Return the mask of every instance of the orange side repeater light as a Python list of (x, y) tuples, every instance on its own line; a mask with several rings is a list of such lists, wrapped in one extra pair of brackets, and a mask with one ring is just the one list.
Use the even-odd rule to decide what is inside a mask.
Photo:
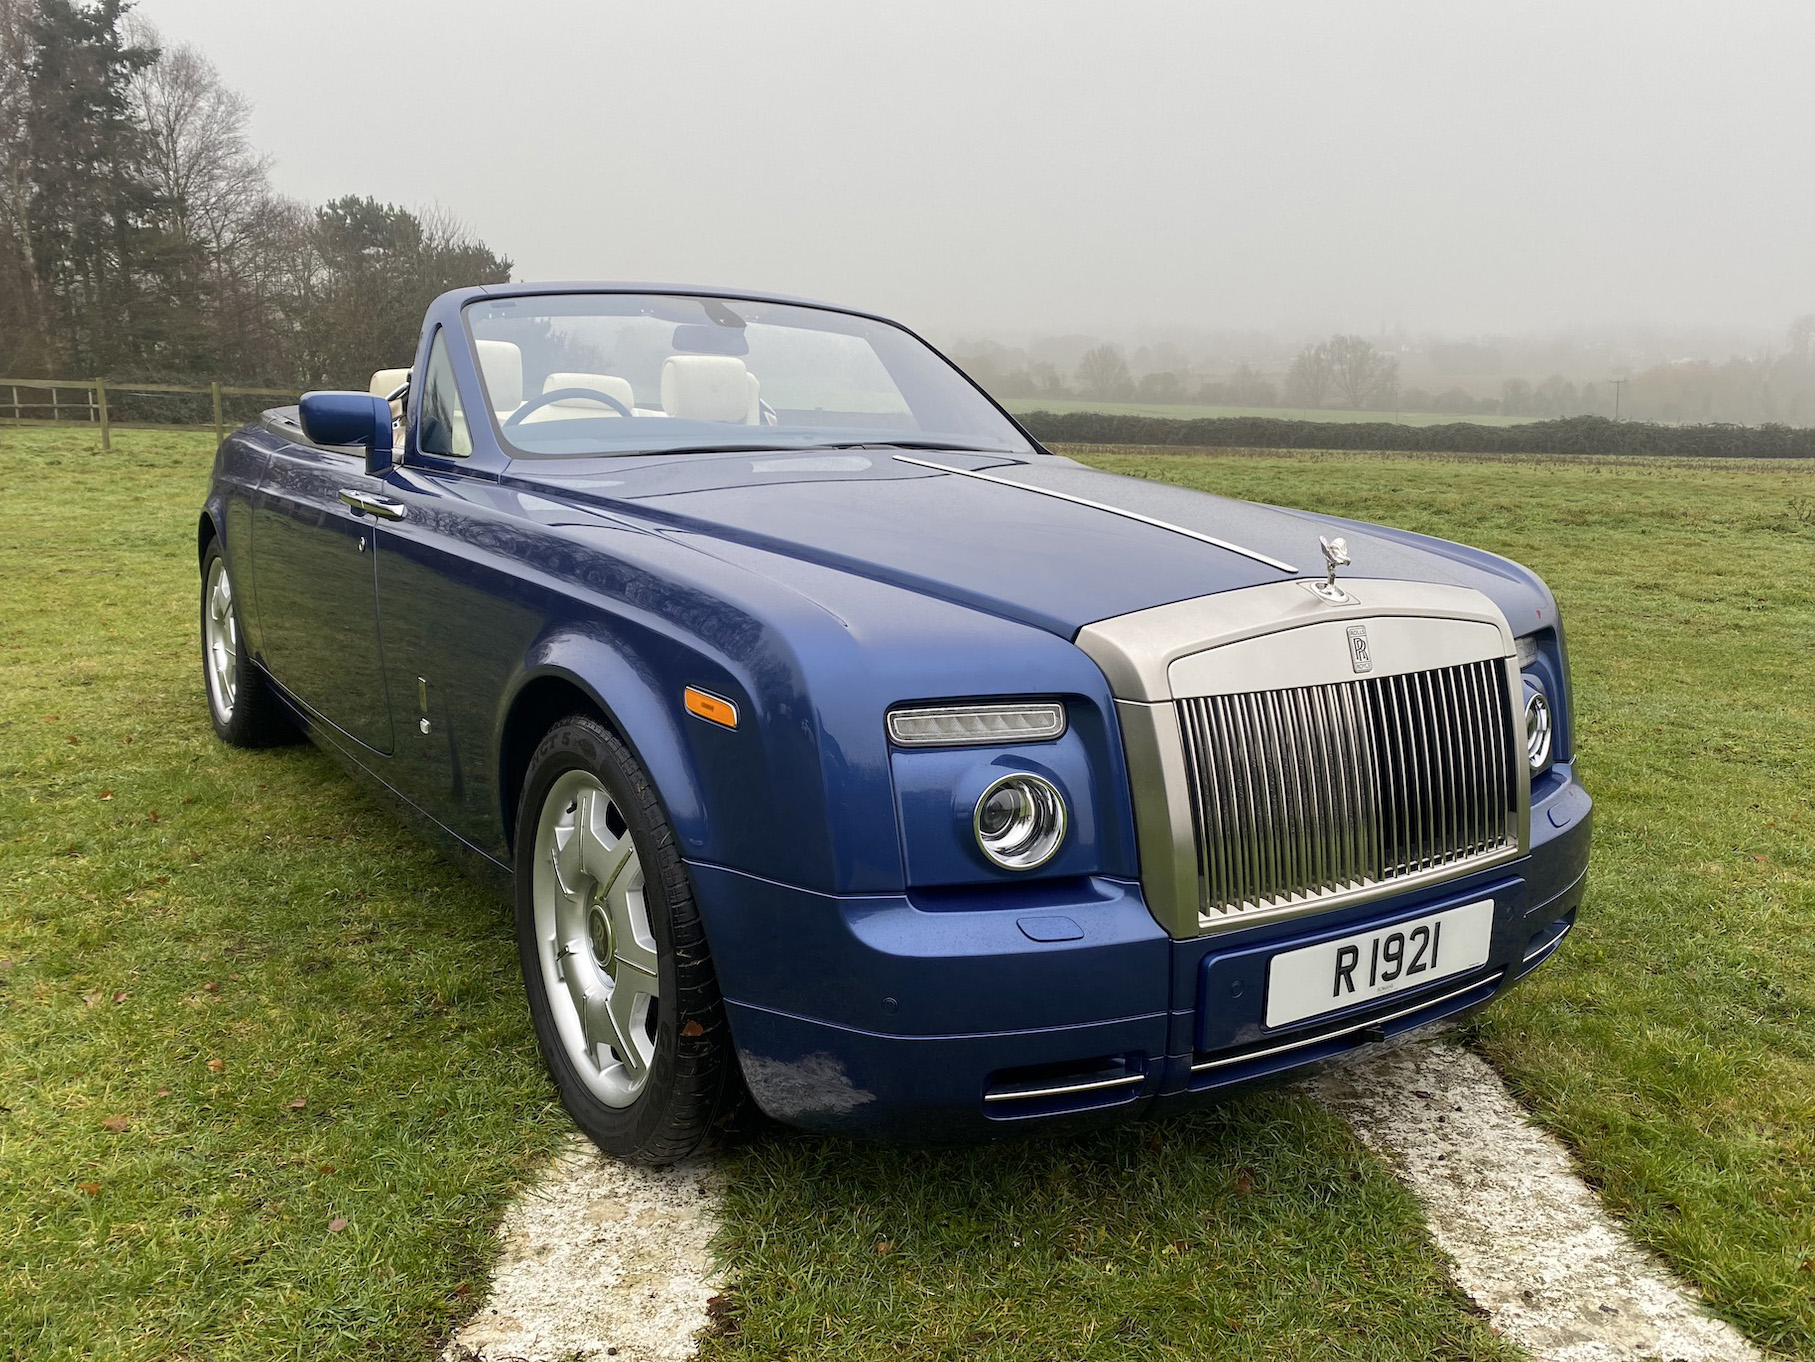
[(697, 716), (727, 728), (735, 729), (737, 725), (737, 709), (733, 702), (689, 686), (684, 689), (683, 697), (686, 709)]

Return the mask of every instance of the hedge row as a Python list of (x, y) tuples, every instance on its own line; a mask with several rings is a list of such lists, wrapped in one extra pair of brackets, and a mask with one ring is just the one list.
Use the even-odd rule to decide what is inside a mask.
[(1089, 444), (1172, 445), (1206, 448), (1272, 448), (1463, 453), (1712, 456), (1768, 458), (1815, 458), (1815, 428), (1768, 425), (1756, 427), (1720, 424), (1672, 426), (1585, 416), (1501, 426), (1465, 422), (1420, 426), (1383, 422), (1338, 422), (1248, 417), (1181, 419), (1083, 412), (1063, 413), (1036, 411), (1017, 418), (1042, 442)]

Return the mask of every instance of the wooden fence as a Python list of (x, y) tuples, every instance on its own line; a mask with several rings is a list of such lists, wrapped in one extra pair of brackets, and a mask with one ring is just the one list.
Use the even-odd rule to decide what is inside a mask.
[[(100, 379), (33, 379), (0, 377), (0, 413), (11, 413), (0, 418), (10, 424), (79, 421), (98, 425), (103, 449), (111, 451), (111, 431), (118, 422), (110, 405), (110, 396), (171, 395), (208, 396), (211, 400), (212, 424), (217, 440), (224, 439), (226, 428), (222, 399), (230, 397), (260, 397), (296, 400), (297, 390), (232, 386), (214, 382), (203, 387)], [(153, 424), (207, 426), (203, 423), (172, 421)], [(48, 400), (31, 401), (21, 394), (48, 395)], [(81, 394), (79, 400), (68, 400), (71, 394)]]

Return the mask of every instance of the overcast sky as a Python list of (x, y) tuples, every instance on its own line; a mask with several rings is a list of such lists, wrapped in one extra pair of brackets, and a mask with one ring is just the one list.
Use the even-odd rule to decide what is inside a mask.
[(194, 41), (255, 105), (253, 128), (282, 192), (316, 201), (349, 192), (449, 208), (517, 265), (517, 277), (677, 280), (793, 292), (875, 309), (937, 332), (1161, 327), (1480, 332), (1614, 324), (1781, 326), (1815, 304), (1815, 7), (1806, 1), (1542, 0), (1365, 0), (1150, 3), (810, 0), (298, 0), (140, 0), (167, 41)]

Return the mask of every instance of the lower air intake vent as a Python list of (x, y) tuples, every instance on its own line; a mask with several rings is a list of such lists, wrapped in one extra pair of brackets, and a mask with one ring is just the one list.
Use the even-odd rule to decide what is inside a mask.
[(986, 1116), (997, 1120), (1053, 1115), (1115, 1105), (1132, 1100), (1139, 1092), (1146, 1079), (1144, 1056), (1128, 1055), (996, 1071), (986, 1082), (983, 1098)]

